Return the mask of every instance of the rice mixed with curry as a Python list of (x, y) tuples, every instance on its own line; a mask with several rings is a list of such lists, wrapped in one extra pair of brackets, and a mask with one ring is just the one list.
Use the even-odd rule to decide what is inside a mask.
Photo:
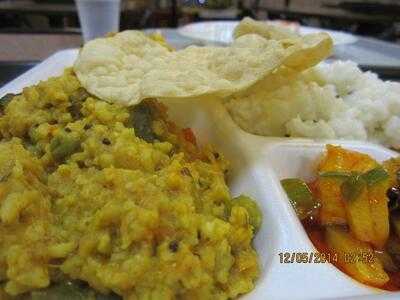
[(87, 93), (70, 68), (62, 75), (23, 89), (22, 94), (5, 96), (1, 104), (0, 131), (1, 135), (0, 152), (0, 299), (165, 299), (221, 299), (234, 298), (253, 289), (259, 270), (257, 255), (252, 245), (254, 235), (261, 223), (261, 215), (255, 202), (243, 195), (233, 199), (225, 182), (227, 165), (222, 155), (206, 147), (199, 147), (190, 129), (180, 129), (167, 119), (166, 109), (155, 100), (147, 100), (133, 107), (110, 104)]

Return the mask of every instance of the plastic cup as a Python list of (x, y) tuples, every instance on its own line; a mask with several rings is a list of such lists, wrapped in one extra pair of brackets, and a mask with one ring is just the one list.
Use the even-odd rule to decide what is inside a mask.
[(86, 42), (92, 39), (103, 36), (110, 32), (117, 32), (119, 29), (121, 0), (75, 0), (77, 6), (80, 23), (84, 41)]

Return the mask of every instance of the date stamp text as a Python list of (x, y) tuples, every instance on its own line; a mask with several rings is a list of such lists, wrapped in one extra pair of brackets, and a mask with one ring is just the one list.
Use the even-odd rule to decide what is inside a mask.
[(374, 254), (369, 252), (358, 252), (333, 253), (309, 252), (280, 252), (278, 254), (280, 263), (286, 264), (301, 263), (305, 264), (338, 263), (350, 264), (361, 263), (367, 263), (369, 264), (374, 262), (375, 258)]

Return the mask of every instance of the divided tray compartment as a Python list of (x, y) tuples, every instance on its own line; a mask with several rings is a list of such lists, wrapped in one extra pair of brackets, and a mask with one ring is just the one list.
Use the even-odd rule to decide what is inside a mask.
[[(315, 168), (319, 159), (324, 152), (326, 144), (340, 145), (346, 148), (368, 154), (380, 162), (398, 154), (381, 146), (363, 142), (334, 140), (316, 141), (310, 139), (278, 138), (256, 136), (243, 131), (233, 122), (223, 105), (219, 103), (208, 104), (208, 113), (214, 121), (214, 132), (231, 141), (225, 148), (235, 148), (237, 152), (242, 154), (253, 175), (251, 179), (263, 190), (262, 198), (257, 198), (264, 215), (263, 224), (266, 235), (256, 236), (255, 245), (260, 256), (264, 256), (265, 243), (272, 243), (273, 253), (266, 255), (267, 264), (263, 266), (263, 272), (258, 285), (254, 291), (246, 297), (250, 299), (262, 299), (262, 295), (268, 299), (355, 299), (359, 296), (363, 298), (367, 296), (375, 299), (400, 298), (400, 293), (394, 293), (364, 285), (353, 279), (330, 264), (308, 264), (300, 263), (286, 264), (280, 263), (279, 253), (315, 252), (317, 251), (309, 239), (302, 225), (296, 215), (280, 183), (281, 179), (295, 177), (305, 180), (312, 180), (315, 176)], [(235, 157), (228, 157), (231, 161)], [(235, 193), (235, 186), (231, 189)], [(215, 144), (219, 146), (217, 139)]]
[[(354, 280), (329, 263), (315, 264), (294, 263), (290, 264), (280, 263), (279, 253), (291, 252), (315, 252), (316, 250), (309, 239), (280, 184), (280, 179), (290, 177), (299, 177), (307, 180), (312, 179), (316, 161), (323, 152), (327, 142), (369, 154), (380, 162), (397, 154), (381, 146), (358, 142), (332, 141), (317, 142), (305, 139), (274, 138), (262, 137), (244, 132), (233, 122), (222, 103), (214, 101), (198, 101), (195, 107), (192, 99), (174, 102), (166, 101), (171, 119), (181, 126), (192, 128), (201, 144), (212, 144), (216, 150), (221, 152), (230, 163), (230, 171), (228, 177), (228, 184), (233, 195), (246, 194), (256, 199), (263, 213), (263, 223), (253, 242), (260, 258), (261, 274), (253, 291), (241, 298), (246, 299), (288, 299), (292, 300), (301, 299), (400, 299), (400, 294), (369, 287)], [(76, 49), (58, 52), (43, 62), (0, 89), (0, 97), (7, 93), (19, 93), (22, 88), (61, 74), (64, 68), (72, 65), (78, 53)]]

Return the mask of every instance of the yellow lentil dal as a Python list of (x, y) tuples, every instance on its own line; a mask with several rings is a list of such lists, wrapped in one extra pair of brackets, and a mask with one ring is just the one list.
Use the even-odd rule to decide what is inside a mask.
[(0, 298), (21, 297), (61, 281), (74, 280), (85, 282), (95, 291), (104, 294), (114, 293), (125, 299), (219, 299), (234, 298), (253, 289), (259, 271), (257, 255), (251, 244), (255, 231), (251, 213), (244, 205), (235, 205), (224, 179), (226, 164), (222, 156), (207, 149), (203, 150), (187, 140), (178, 127), (167, 120), (162, 106), (153, 100), (146, 103), (156, 117), (151, 121), (152, 138), (150, 142), (138, 137), (131, 125), (132, 114), (129, 108), (107, 103), (87, 94), (71, 70), (66, 70), (63, 75), (26, 88), (3, 107), (0, 123), (0, 273)]

